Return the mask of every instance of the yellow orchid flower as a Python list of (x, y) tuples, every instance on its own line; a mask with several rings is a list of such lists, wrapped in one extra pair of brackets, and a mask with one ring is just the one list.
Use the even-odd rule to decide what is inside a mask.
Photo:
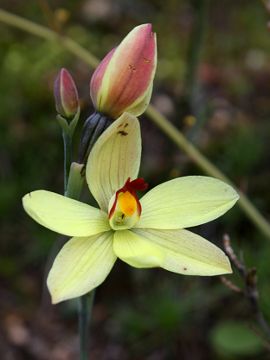
[(48, 191), (40, 190), (29, 193), (23, 199), (23, 204), (27, 213), (40, 224), (56, 232), (73, 237), (63, 247), (56, 258), (49, 274), (47, 284), (54, 303), (80, 296), (92, 290), (103, 282), (113, 267), (117, 257), (134, 267), (141, 268), (161, 267), (172, 272), (189, 275), (217, 275), (231, 272), (229, 260), (219, 248), (200, 236), (183, 228), (199, 225), (221, 216), (234, 205), (238, 198), (237, 193), (228, 185), (217, 179), (201, 176), (190, 176), (173, 179), (152, 189), (139, 200), (136, 191), (145, 189), (146, 185), (143, 179), (137, 179), (140, 164), (141, 150), (141, 138), (139, 122), (133, 115), (125, 113), (117, 120), (101, 135), (90, 154), (86, 169), (86, 177), (89, 188), (101, 209), (98, 209), (83, 203)]

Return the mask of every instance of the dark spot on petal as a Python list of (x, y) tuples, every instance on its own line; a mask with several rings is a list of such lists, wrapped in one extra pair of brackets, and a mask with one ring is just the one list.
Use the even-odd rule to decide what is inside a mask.
[(126, 136), (129, 134), (127, 132), (123, 131), (118, 131), (117, 133), (121, 135), (122, 136)]
[(188, 269), (185, 267), (182, 269), (185, 271)]
[(128, 123), (125, 123), (124, 128), (128, 127)]
[(136, 71), (136, 69), (133, 65), (129, 64), (129, 69), (133, 71)]

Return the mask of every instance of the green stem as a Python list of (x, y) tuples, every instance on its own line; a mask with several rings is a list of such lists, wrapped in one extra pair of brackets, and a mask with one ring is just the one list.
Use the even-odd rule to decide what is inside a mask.
[[(192, 159), (206, 174), (210, 175), (226, 182), (234, 186), (230, 179), (225, 175), (213, 164), (203, 155), (186, 139), (182, 133), (151, 105), (150, 104), (147, 110), (147, 114), (151, 119), (170, 139)], [(260, 231), (270, 239), (270, 227), (269, 223), (253, 205), (245, 194), (238, 190), (240, 197), (238, 203), (242, 209), (257, 227)]]
[(64, 152), (64, 194), (69, 197), (67, 191), (68, 181), (69, 177), (69, 173), (72, 160), (72, 138), (69, 134), (64, 131), (62, 133), (63, 138)]
[(188, 95), (191, 103), (193, 103), (194, 97), (196, 94), (198, 83), (198, 69), (201, 57), (203, 42), (205, 34), (206, 29), (207, 19), (209, 0), (201, 0), (199, 1), (195, 0), (193, 3), (195, 16), (193, 29), (192, 32), (188, 51), (187, 68), (185, 83), (185, 87), (187, 90)]
[[(94, 296), (94, 290), (92, 292), (83, 296), (79, 297), (78, 302), (78, 323), (80, 343), (80, 360), (89, 360), (89, 333), (90, 317), (92, 312), (92, 308)], [(82, 172), (83, 164), (80, 164), (73, 162), (70, 167), (70, 173), (69, 171), (68, 181), (65, 193), (65, 196), (72, 198), (76, 200), (80, 198), (81, 193), (84, 183), (84, 177), (82, 176)]]
[[(81, 172), (83, 166), (82, 164), (72, 163), (71, 152), (72, 154), (72, 137), (68, 132), (63, 131), (64, 153), (64, 190), (65, 196), (75, 199), (79, 199), (84, 182)], [(78, 300), (79, 301), (78, 312), (78, 321), (80, 344), (80, 360), (89, 360), (89, 346), (88, 342), (89, 338), (89, 327), (90, 315), (92, 311), (92, 307), (94, 295), (93, 291), (91, 293), (80, 297)]]
[(88, 353), (89, 345), (89, 332), (88, 332), (91, 319), (92, 310), (94, 299), (95, 294), (95, 290), (91, 290), (93, 291), (88, 294), (82, 296), (78, 299), (79, 303), (78, 307), (79, 323), (80, 345), (80, 360), (88, 360), (89, 358), (89, 351)]
[(186, 136), (191, 140), (195, 141), (195, 136), (206, 120), (206, 111), (207, 105), (204, 100), (199, 94), (200, 90), (200, 85), (198, 82), (198, 71), (200, 63), (204, 40), (206, 32), (209, 3), (209, 0), (201, 0), (199, 1), (195, 0), (192, 2), (194, 10), (194, 22), (193, 29), (191, 34), (190, 43), (188, 51), (187, 62), (187, 69), (185, 83), (185, 89), (187, 89), (188, 102), (192, 112), (196, 119), (196, 123), (190, 130)]
[[(0, 9), (0, 21), (6, 24), (28, 32), (32, 34), (48, 40), (57, 42), (58, 45), (61, 46), (84, 61), (90, 66), (94, 68), (98, 65), (98, 59), (70, 38), (64, 37), (40, 25), (38, 25), (28, 20)], [(231, 183), (227, 177), (214, 165), (206, 158), (187, 140), (185, 138), (181, 132), (177, 129), (160, 113), (152, 106), (150, 105), (146, 112), (150, 119), (181, 149), (188, 154), (193, 161), (206, 173)], [(241, 196), (238, 204), (258, 229), (270, 239), (270, 225), (267, 221), (250, 201), (242, 192), (238, 190)]]
[(0, 8), (0, 21), (6, 24), (20, 29), (30, 33), (47, 40), (54, 42), (58, 45), (72, 53), (87, 63), (93, 68), (97, 66), (99, 62), (99, 60), (76, 42), (68, 37), (64, 36), (53, 31), (41, 25), (35, 23), (31, 21), (17, 15), (8, 12)]

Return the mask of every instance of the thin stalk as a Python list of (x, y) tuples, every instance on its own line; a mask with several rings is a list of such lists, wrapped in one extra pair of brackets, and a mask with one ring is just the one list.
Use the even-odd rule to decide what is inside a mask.
[[(147, 110), (147, 114), (156, 125), (181, 149), (207, 174), (220, 179), (235, 187), (229, 178), (225, 175), (213, 164), (203, 155), (199, 152), (200, 151), (186, 139), (182, 133), (151, 105), (150, 104)], [(270, 226), (269, 222), (265, 219), (257, 209), (250, 201), (246, 195), (239, 190), (238, 191), (240, 198), (238, 204), (250, 219), (265, 236), (270, 240)]]
[(91, 318), (93, 303), (94, 302), (95, 290), (91, 290), (93, 291), (88, 294), (82, 296), (78, 299), (79, 303), (78, 307), (79, 323), (80, 345), (80, 360), (88, 360), (89, 358), (89, 351), (88, 353), (89, 345), (89, 335), (88, 331)]
[[(63, 128), (64, 152), (64, 182), (65, 196), (75, 199), (79, 199), (81, 192), (84, 183), (82, 173), (83, 164), (76, 163), (72, 163), (72, 134), (64, 129)], [(78, 302), (78, 322), (80, 345), (80, 360), (89, 360), (89, 329), (95, 292), (94, 290), (88, 294), (79, 297)], [(100, 114), (95, 114), (90, 118), (90, 130), (85, 132), (86, 151), (88, 155), (94, 143), (105, 129), (110, 120)], [(91, 124), (91, 118), (94, 119), (93, 130)]]
[(190, 140), (194, 141), (197, 133), (206, 120), (206, 111), (207, 105), (201, 92), (200, 85), (198, 82), (198, 71), (201, 60), (203, 45), (206, 33), (209, 4), (209, 0), (199, 0), (201, 1), (194, 0), (192, 3), (194, 10), (194, 23), (189, 45), (187, 60), (187, 69), (185, 83), (185, 88), (187, 91), (188, 102), (193, 114), (196, 118), (196, 122), (195, 124), (186, 135)]
[(64, 152), (64, 192), (65, 196), (68, 196), (67, 192), (67, 188), (69, 175), (70, 168), (72, 160), (72, 155), (71, 157), (72, 151), (72, 138), (69, 134), (64, 131), (62, 133), (63, 138)]
[[(92, 311), (92, 307), (94, 295), (93, 290), (91, 293), (83, 296), (79, 297), (78, 302), (78, 322), (80, 345), (80, 360), (89, 360), (89, 346), (88, 342), (89, 338), (89, 325), (90, 315)], [(72, 160), (72, 137), (68, 132), (63, 131), (64, 155), (64, 192), (65, 196), (70, 197), (74, 199), (79, 199), (81, 191), (83, 185), (83, 181), (79, 181), (69, 182), (69, 175), (71, 175), (70, 171)], [(80, 168), (76, 171), (80, 174)]]
[[(57, 42), (58, 44), (84, 61), (93, 68), (97, 67), (98, 62), (97, 58), (70, 38), (61, 36), (51, 30), (23, 18), (0, 9), (0, 21), (8, 25), (18, 28), (34, 35), (48, 40)], [(226, 176), (194, 147), (183, 135), (180, 131), (176, 128), (160, 113), (152, 106), (150, 105), (146, 113), (153, 122), (176, 144), (178, 148), (182, 150), (207, 174), (218, 178), (227, 181), (232, 184)], [(238, 190), (241, 196), (238, 204), (258, 229), (270, 240), (270, 225), (262, 215), (250, 201), (247, 196), (242, 193)]]
[(97, 58), (85, 49), (75, 41), (70, 38), (55, 32), (41, 25), (35, 23), (31, 21), (17, 15), (8, 12), (0, 8), (0, 21), (8, 25), (15, 27), (42, 38), (56, 43), (63, 48), (64, 48), (78, 57), (94, 68), (98, 65), (99, 61)]
[(197, 89), (198, 85), (198, 70), (200, 62), (203, 44), (204, 37), (206, 32), (207, 18), (208, 12), (209, 0), (202, 0), (198, 1), (193, 1), (193, 5), (194, 9), (195, 17), (193, 28), (191, 35), (187, 59), (187, 69), (185, 83), (185, 87), (187, 91), (189, 97), (190, 103), (194, 103), (194, 96), (196, 96)]
[[(90, 314), (92, 310), (92, 300), (91, 305), (88, 302), (88, 298), (93, 298), (93, 295), (86, 294), (78, 299), (79, 303), (78, 310), (78, 323), (80, 343), (80, 360), (89, 360), (89, 349), (88, 345), (89, 331), (89, 324)], [(64, 131), (63, 132), (64, 154), (64, 192), (65, 196), (70, 197), (74, 199), (79, 199), (81, 191), (83, 185), (83, 181), (77, 181), (71, 182), (69, 178), (72, 174), (70, 172), (72, 159), (71, 155), (72, 151), (72, 136)], [(80, 169), (77, 169), (78, 174), (80, 174)], [(76, 171), (75, 167), (73, 171)]]

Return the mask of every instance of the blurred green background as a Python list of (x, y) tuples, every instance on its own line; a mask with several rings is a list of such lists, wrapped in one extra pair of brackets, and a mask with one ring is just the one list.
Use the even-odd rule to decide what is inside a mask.
[[(1, 0), (2, 8), (69, 36), (97, 56), (101, 58), (135, 26), (142, 23), (151, 22), (158, 37), (158, 68), (151, 102), (176, 125), (207, 156), (241, 188), (268, 219), (270, 210), (270, 54), (270, 34), (267, 28), (270, 14), (261, 1), (196, 0), (123, 0), (37, 1)], [(53, 94), (53, 82), (60, 68), (65, 66), (72, 74), (78, 87), (83, 111), (76, 135), (78, 139), (83, 122), (93, 110), (89, 95), (89, 82), (93, 69), (58, 45), (17, 29), (5, 25), (0, 22), (0, 222), (1, 229), (0, 274), (0, 353), (3, 360), (38, 359), (67, 360), (78, 358), (76, 300), (55, 306), (51, 306), (44, 282), (46, 263), (57, 235), (38, 225), (25, 214), (21, 205), (21, 197), (31, 190), (46, 189), (61, 193), (63, 186), (63, 157), (61, 131), (56, 121)], [(158, 360), (173, 359), (196, 360), (264, 359), (269, 358), (269, 340), (260, 338), (261, 329), (254, 319), (248, 300), (223, 286), (219, 278), (183, 277), (159, 269), (139, 270), (131, 268), (119, 261), (105, 282), (97, 291), (92, 321), (91, 359), (114, 360), (136, 359)], [(270, 242), (251, 223), (239, 208), (235, 207), (222, 218), (193, 230), (222, 247), (223, 232), (229, 233), (235, 250), (244, 260), (247, 267), (257, 267), (261, 309), (270, 322)], [(175, 147), (166, 137), (146, 116), (141, 116), (143, 151), (141, 174), (152, 186), (176, 176), (202, 173), (185, 154)], [(236, 272), (229, 279), (242, 287), (242, 282)], [(74, 148), (74, 159), (78, 156)]]

